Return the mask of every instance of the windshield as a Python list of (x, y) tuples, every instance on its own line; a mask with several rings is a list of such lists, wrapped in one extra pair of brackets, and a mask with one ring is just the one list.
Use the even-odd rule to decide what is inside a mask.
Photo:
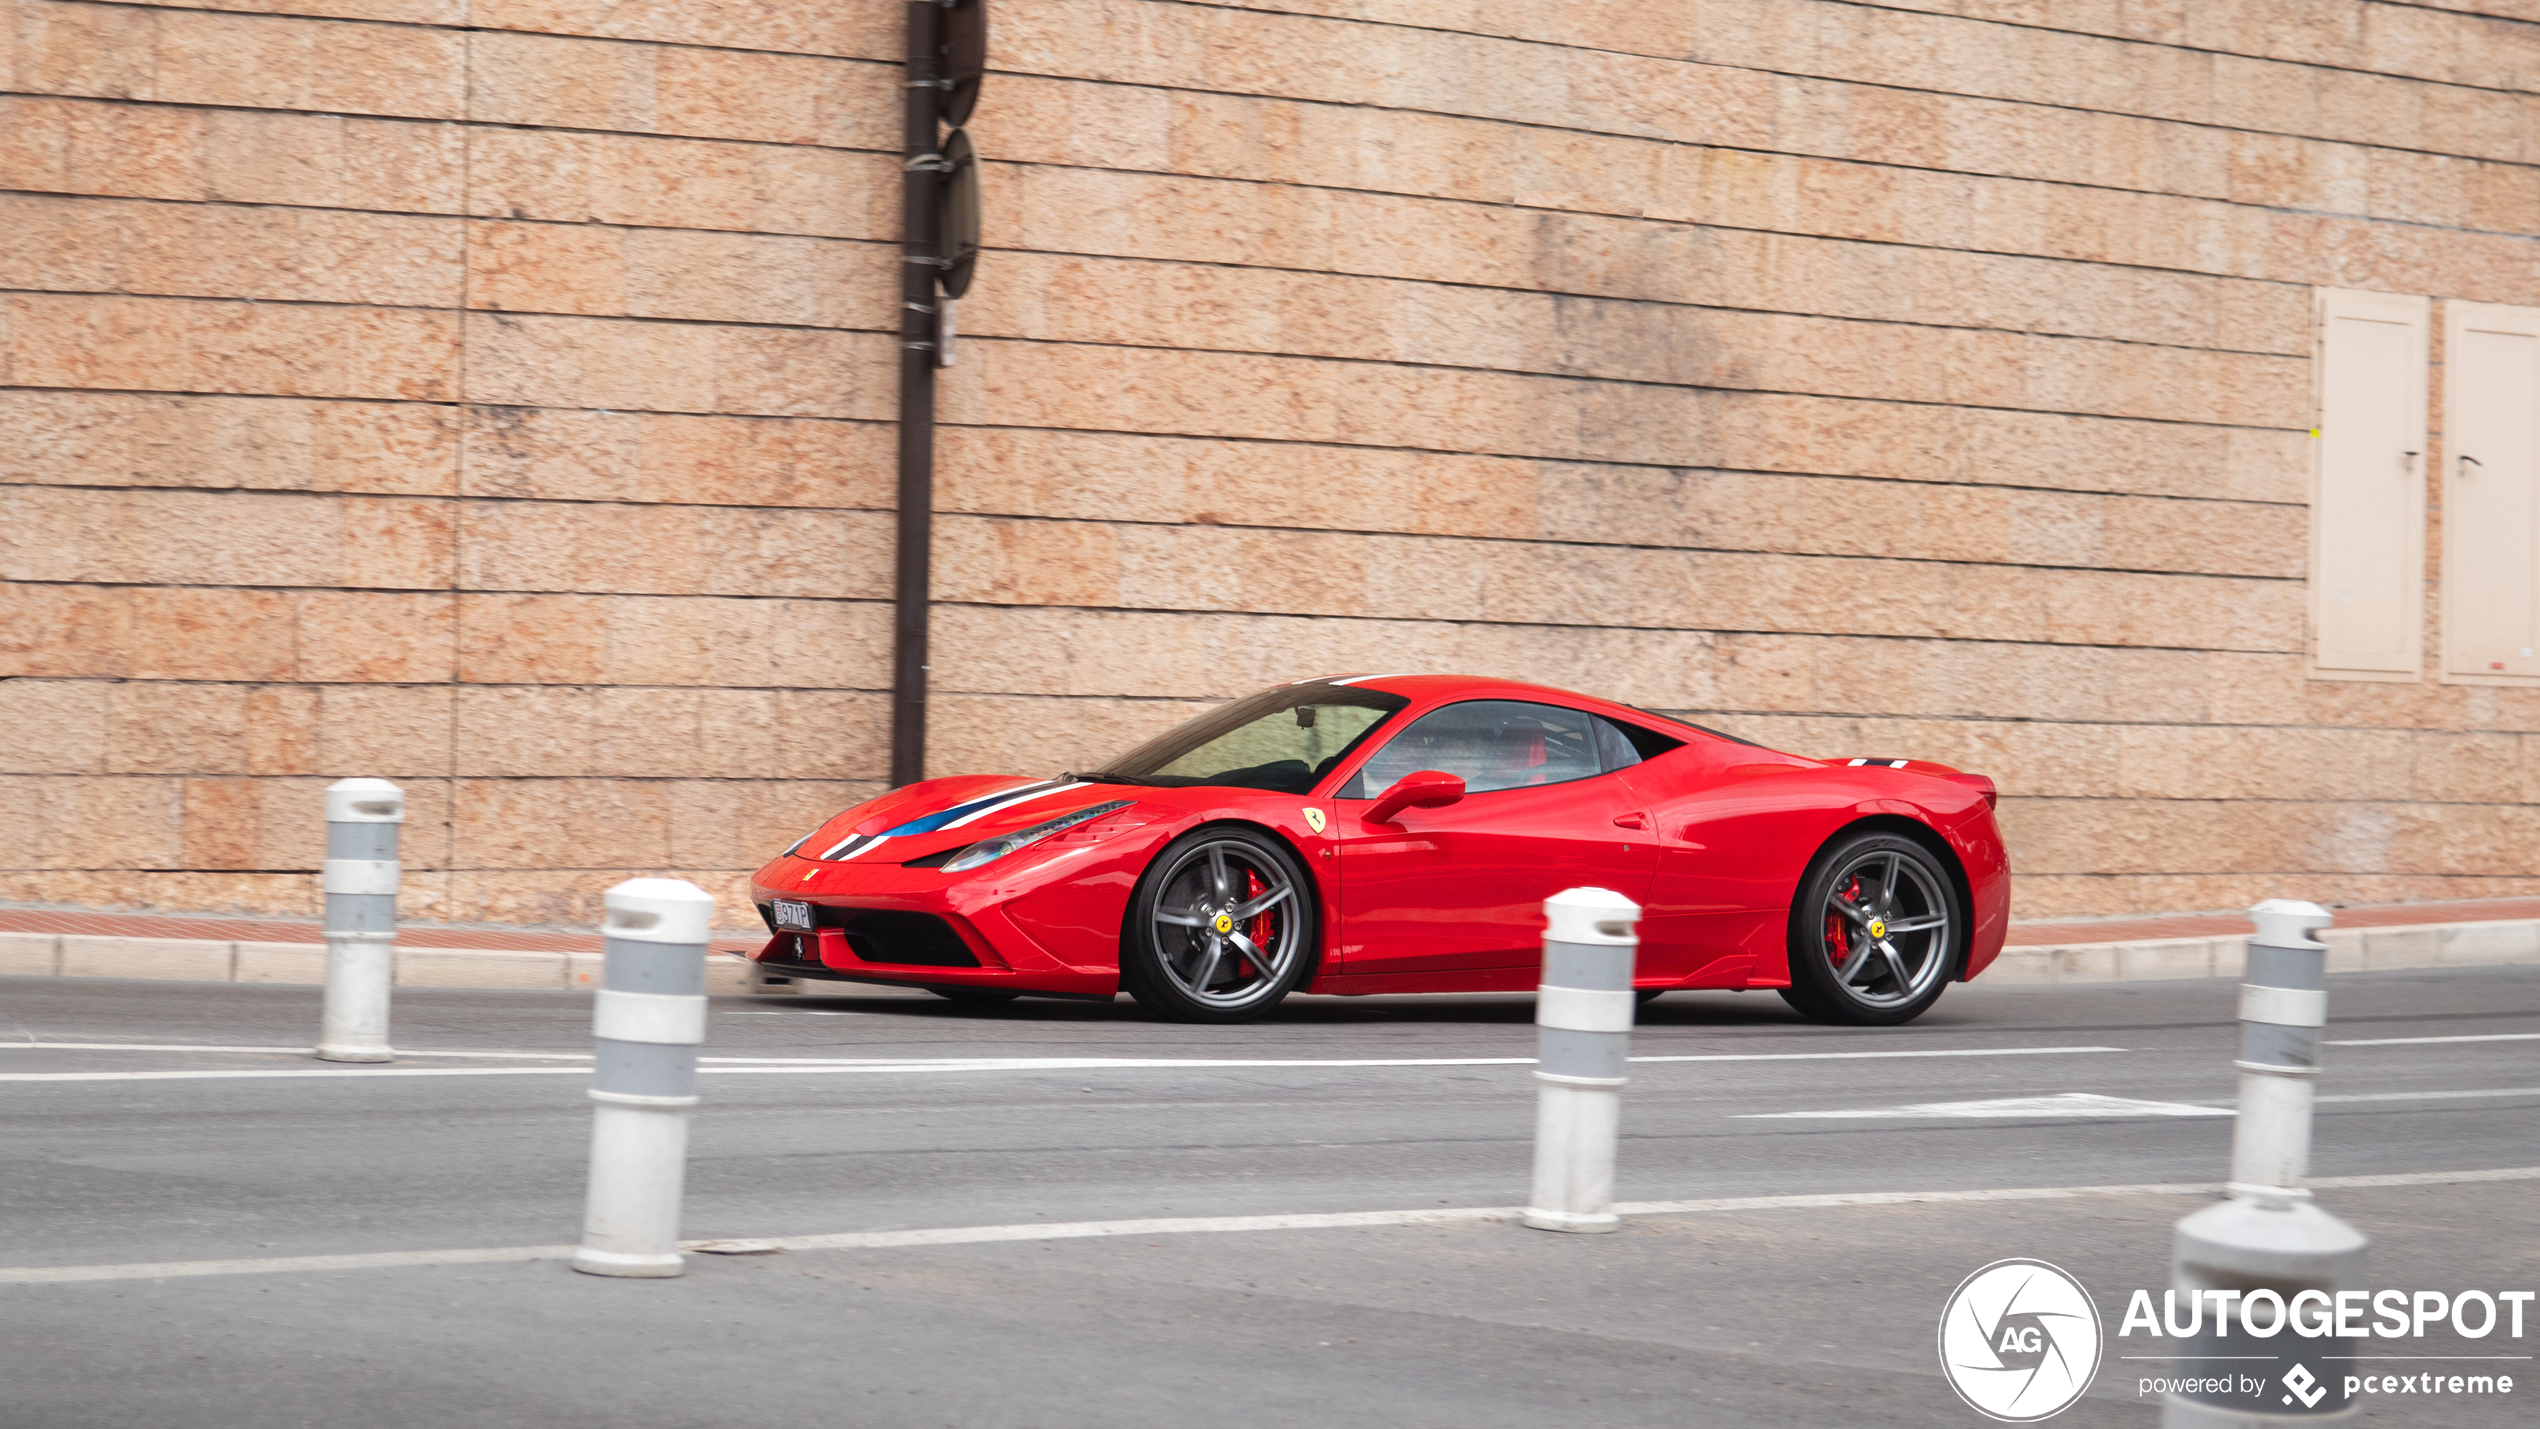
[(1141, 745), (1082, 778), (1093, 781), (1173, 787), (1213, 784), (1303, 795), (1391, 715), (1409, 703), (1405, 697), (1364, 689), (1320, 685), (1276, 687), (1219, 707)]

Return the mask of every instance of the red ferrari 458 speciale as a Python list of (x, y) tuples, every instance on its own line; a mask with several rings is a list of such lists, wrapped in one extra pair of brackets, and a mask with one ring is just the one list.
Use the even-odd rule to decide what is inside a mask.
[(915, 985), (960, 1001), (1000, 1001), (1023, 993), (1109, 997), (1124, 989), (1158, 1016), (1226, 1023), (1259, 1017), (1293, 990), (1340, 994), (1531, 990), (1537, 984), (1545, 897), (1578, 885), (1617, 890), (1640, 904), (1638, 990), (1773, 988), (1808, 1018), (1851, 1024), (1904, 1023), (1996, 957), (2005, 936), (2010, 879), (1988, 779), (1917, 760), (1798, 758), (1637, 708), (1544, 687), (1468, 676), (1327, 676), (1263, 690), (1197, 717), (1091, 771), (1044, 779), (962, 775), (908, 785), (838, 815), (753, 875), (753, 897), (773, 936), (756, 958), (770, 975)]

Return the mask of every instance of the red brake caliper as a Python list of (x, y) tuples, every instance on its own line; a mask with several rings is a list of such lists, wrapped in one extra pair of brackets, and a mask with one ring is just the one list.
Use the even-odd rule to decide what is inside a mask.
[[(1275, 928), (1276, 909), (1267, 909), (1254, 917), (1245, 928), (1245, 935), (1262, 954), (1266, 956)], [(1268, 891), (1266, 883), (1255, 870), (1245, 869), (1246, 889), (1243, 901), (1249, 901)], [(1271, 975), (1271, 969), (1258, 957), (1251, 957), (1260, 976), (1266, 979)]]
[[(1838, 914), (1830, 912), (1825, 917), (1825, 936), (1835, 967), (1839, 970), (1849, 959), (1851, 951), (1848, 935), (1848, 922)], [(1856, 874), (1838, 895), (1846, 901), (1858, 904), (1861, 892), (1858, 876)]]

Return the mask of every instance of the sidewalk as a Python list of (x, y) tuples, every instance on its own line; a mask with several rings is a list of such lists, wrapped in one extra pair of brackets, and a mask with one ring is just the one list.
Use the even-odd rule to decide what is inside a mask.
[[(324, 981), (324, 945), (316, 921), (97, 912), (0, 906), (0, 974), (312, 984)], [(2014, 923), (2001, 958), (1982, 975), (1990, 982), (2082, 983), (2238, 976), (2251, 923), (2242, 914), (2224, 913)], [(2327, 934), (2332, 972), (2540, 962), (2540, 897), (2340, 907)], [(602, 941), (597, 933), (482, 926), (411, 925), (398, 932), (396, 983), (405, 986), (569, 989), (597, 986)], [(737, 958), (710, 958), (710, 992), (744, 992), (747, 970)], [(762, 940), (749, 932), (720, 932), (711, 939), (715, 952), (754, 952)]]
[[(1981, 976), (1994, 982), (2073, 983), (2239, 976), (2252, 923), (2244, 914), (2226, 913), (2014, 923), (2000, 959)], [(2319, 936), (2329, 945), (2329, 971), (2345, 972), (2540, 962), (2540, 897), (2338, 907), (2331, 910), (2336, 922)]]

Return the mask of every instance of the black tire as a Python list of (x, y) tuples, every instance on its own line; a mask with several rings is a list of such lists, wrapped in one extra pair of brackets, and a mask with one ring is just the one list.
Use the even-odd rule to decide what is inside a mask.
[(1148, 1012), (1168, 1020), (1223, 1024), (1250, 1021), (1268, 1012), (1309, 977), (1318, 945), (1318, 919), (1312, 889), (1296, 856), (1278, 839), (1243, 826), (1217, 826), (1194, 831), (1169, 845), (1153, 859), (1134, 891), (1121, 933), (1121, 984)]
[(1894, 1026), (1914, 1020), (1939, 998), (1959, 966), (1968, 926), (1964, 904), (1946, 867), (1923, 843), (1903, 835), (1872, 830), (1836, 838), (1820, 851), (1802, 878), (1790, 913), (1787, 940), (1792, 985), (1779, 991), (1788, 1004), (1813, 1021), (1841, 1025)]
[(982, 1006), (1009, 1003), (1022, 995), (1017, 991), (1002, 989), (955, 985), (925, 985), (925, 990), (937, 996), (956, 1003)]

